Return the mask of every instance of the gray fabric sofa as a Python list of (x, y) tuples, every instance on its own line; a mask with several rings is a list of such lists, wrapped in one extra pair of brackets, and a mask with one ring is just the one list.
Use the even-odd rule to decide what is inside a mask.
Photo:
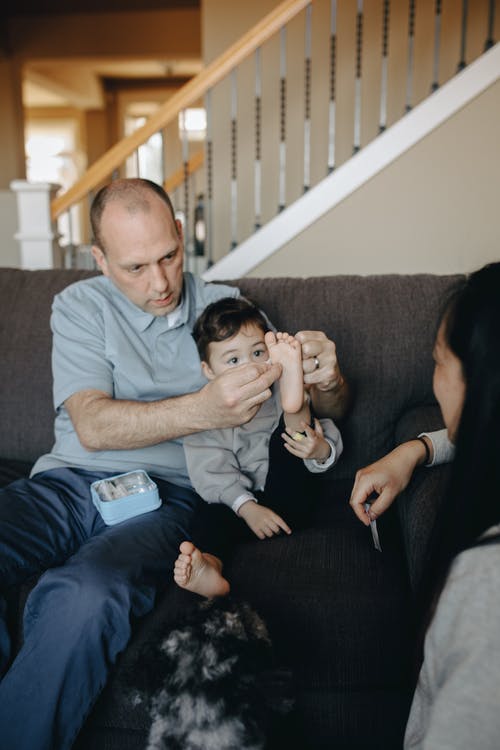
[[(410, 487), (378, 524), (383, 553), (375, 551), (369, 530), (357, 521), (347, 503), (356, 469), (380, 457), (401, 440), (443, 425), (432, 392), (432, 348), (437, 318), (444, 298), (458, 276), (371, 276), (339, 276), (308, 278), (241, 279), (239, 288), (264, 309), (279, 330), (320, 329), (336, 342), (342, 369), (351, 384), (354, 398), (351, 410), (341, 426), (345, 451), (333, 472), (314, 480), (318, 501), (311, 527), (286, 538), (246, 543), (237, 552), (228, 569), (235, 595), (250, 603), (267, 623), (280, 664), (292, 670), (298, 714), (303, 733), (299, 747), (317, 749), (371, 750), (400, 748), (412, 690), (413, 599), (437, 505), (446, 481), (447, 467), (418, 470)], [(27, 271), (0, 268), (0, 485), (27, 473), (37, 456), (51, 448), (53, 433), (49, 317), (52, 298), (61, 288), (92, 273), (85, 271)], [(153, 612), (135, 625), (133, 639), (118, 662), (76, 745), (81, 750), (144, 748), (150, 721), (142, 706), (131, 706), (125, 686), (145, 646), (167, 632), (195, 598), (170, 585)], [(11, 626), (21, 640), (20, 617), (29, 582), (21, 591), (9, 592)]]

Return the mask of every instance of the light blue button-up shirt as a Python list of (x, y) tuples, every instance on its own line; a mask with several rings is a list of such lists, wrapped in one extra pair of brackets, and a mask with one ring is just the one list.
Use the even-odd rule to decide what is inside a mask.
[(71, 285), (55, 297), (52, 310), (51, 325), (53, 336), (52, 366), (54, 382), (53, 393), (56, 412), (55, 427), (55, 443), (51, 453), (42, 456), (33, 467), (32, 474), (64, 466), (75, 466), (91, 470), (119, 473), (138, 468), (182, 486), (190, 486), (181, 438), (131, 450), (113, 450), (89, 452), (80, 443), (63, 403), (73, 394), (83, 390), (98, 389), (119, 400), (151, 401), (178, 396), (197, 391), (207, 382), (201, 371), (199, 356), (191, 333), (196, 318), (209, 303), (226, 296), (239, 296), (237, 288), (219, 284), (208, 284), (189, 273), (185, 273), (181, 307), (169, 315), (158, 317), (145, 312), (129, 301), (107, 277), (100, 276)]

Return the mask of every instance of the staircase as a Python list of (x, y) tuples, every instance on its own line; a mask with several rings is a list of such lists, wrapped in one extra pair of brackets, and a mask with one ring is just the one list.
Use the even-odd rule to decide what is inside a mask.
[[(500, 45), (495, 43), (495, 0), (446, 0), (431, 2), (424, 0), (285, 0), (162, 106), (141, 128), (120, 142), (96, 162), (74, 186), (51, 202), (51, 213), (54, 223), (76, 211), (85, 214), (94, 193), (99, 186), (117, 176), (151, 177), (144, 168), (141, 150), (152, 136), (161, 137), (159, 171), (184, 224), (187, 269), (203, 273), (206, 279), (235, 279), (251, 271), (387, 167), (500, 78)], [(192, 106), (204, 105), (207, 121), (204, 143), (192, 145), (186, 133), (174, 141), (166, 136), (170, 126)], [(87, 263), (71, 237), (65, 252), (66, 265)], [(165, 164), (178, 164), (168, 175)], [(92, 238), (82, 237), (85, 246)]]

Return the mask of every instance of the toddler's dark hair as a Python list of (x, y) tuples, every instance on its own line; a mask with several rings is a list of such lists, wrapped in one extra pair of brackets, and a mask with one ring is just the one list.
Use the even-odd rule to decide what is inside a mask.
[(269, 325), (261, 311), (251, 302), (244, 298), (226, 297), (208, 305), (195, 322), (192, 335), (196, 343), (201, 360), (207, 361), (209, 343), (223, 341), (232, 337), (238, 333), (243, 327), (253, 323), (265, 333), (269, 330)]

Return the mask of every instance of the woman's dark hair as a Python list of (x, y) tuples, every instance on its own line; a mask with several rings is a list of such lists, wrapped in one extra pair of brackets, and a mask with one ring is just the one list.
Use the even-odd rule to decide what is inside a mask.
[(426, 612), (425, 626), (429, 623), (446, 579), (452, 560), (459, 552), (482, 543), (478, 539), (487, 529), (500, 522), (500, 263), (494, 263), (472, 273), (447, 302), (442, 319), (442, 327), (445, 343), (460, 361), (466, 388), (464, 402), (456, 439), (456, 451), (447, 492), (440, 508), (431, 543), (427, 568), (422, 580), (421, 602)]
[(207, 361), (208, 355), (208, 347), (211, 342), (219, 342), (230, 338), (237, 334), (241, 328), (253, 323), (265, 333), (269, 330), (269, 325), (261, 311), (252, 303), (245, 298), (226, 297), (208, 305), (198, 318), (194, 326), (192, 334), (197, 346), (200, 357), (203, 361)]

